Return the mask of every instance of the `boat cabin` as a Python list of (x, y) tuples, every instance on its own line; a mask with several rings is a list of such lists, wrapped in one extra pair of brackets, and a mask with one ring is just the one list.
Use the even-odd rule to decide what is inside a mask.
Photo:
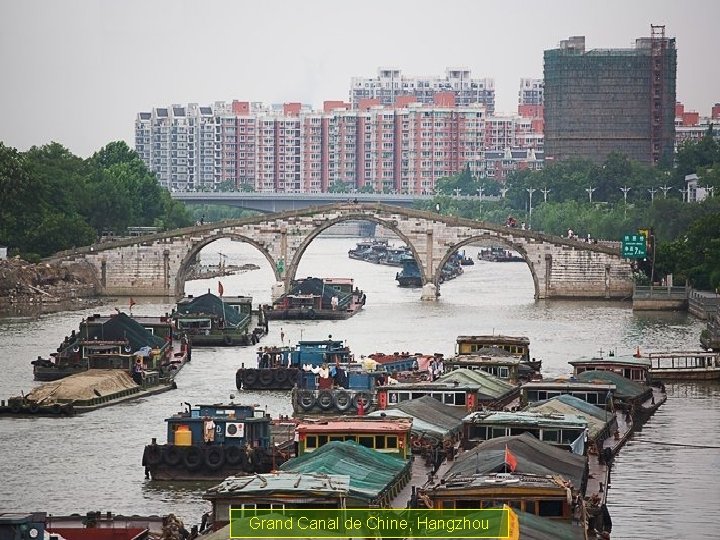
[(603, 384), (592, 382), (584, 382), (576, 380), (567, 380), (557, 379), (555, 380), (531, 381), (525, 384), (520, 387), (522, 402), (526, 404), (546, 400), (558, 396), (567, 394), (578, 398), (591, 404), (605, 407), (608, 402), (612, 397), (616, 390), (616, 384)]
[(393, 418), (364, 417), (341, 418), (324, 421), (303, 421), (298, 424), (296, 431), (299, 437), (298, 452), (299, 456), (313, 452), (330, 442), (337, 441), (353, 441), (364, 447), (369, 448), (381, 453), (396, 456), (407, 460), (411, 454), (410, 435), (412, 424), (412, 419), (403, 418), (399, 419)]
[(445, 371), (451, 371), (463, 368), (471, 370), (477, 370), (482, 371), (509, 382), (515, 384), (523, 378), (530, 379), (532, 375), (528, 373), (529, 369), (519, 358), (512, 356), (506, 356), (508, 357), (483, 355), (467, 354), (448, 359), (444, 363)]
[[(212, 405), (199, 405), (191, 407), (166, 419), (167, 424), (167, 445), (188, 446), (196, 446), (208, 444), (218, 444), (268, 448), (271, 436), (270, 429), (271, 420), (264, 410), (256, 409), (251, 406), (233, 404), (223, 405), (216, 404)], [(208, 433), (208, 427), (213, 431)]]
[(316, 367), (325, 364), (333, 367), (338, 360), (341, 364), (346, 364), (351, 361), (351, 355), (350, 350), (342, 340), (334, 340), (330, 337), (326, 340), (311, 340), (299, 341), (295, 347), (283, 350), (283, 364), (287, 366), (302, 366), (308, 364)]
[(230, 476), (218, 485), (208, 489), (202, 497), (212, 502), (213, 529), (217, 530), (230, 522), (230, 509), (234, 509), (233, 518), (249, 517), (270, 511), (282, 512), (285, 508), (342, 508), (350, 488), (350, 477), (346, 475), (288, 472), (283, 471), (252, 476)]
[(585, 435), (588, 424), (583, 417), (565, 414), (548, 414), (520, 411), (522, 412), (475, 412), (463, 418), (463, 447), (466, 449), (474, 447), (484, 441), (499, 437), (504, 437), (529, 433), (539, 440), (550, 444), (567, 448), (581, 437)]
[(720, 380), (720, 352), (688, 351), (665, 352), (649, 353), (646, 358), (650, 363), (650, 379), (655, 380)]
[(627, 355), (628, 356), (616, 356), (612, 355), (605, 357), (601, 356), (588, 359), (582, 359), (574, 360), (569, 362), (573, 367), (575, 376), (586, 371), (609, 371), (614, 372), (628, 379), (642, 383), (646, 383), (649, 379), (650, 360), (646, 358)]
[(223, 296), (222, 300), (226, 306), (234, 310), (238, 313), (245, 316), (252, 316), (252, 297), (246, 296)]
[(458, 336), (456, 340), (456, 346), (455, 351), (456, 355), (471, 355), (481, 353), (486, 350), (500, 349), (509, 353), (517, 357), (526, 362), (530, 361), (529, 350), (529, 338), (524, 336), (484, 335), (479, 335), (475, 336)]

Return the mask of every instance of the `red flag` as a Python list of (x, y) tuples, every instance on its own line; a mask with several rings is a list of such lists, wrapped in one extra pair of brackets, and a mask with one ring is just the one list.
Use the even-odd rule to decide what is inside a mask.
[(511, 472), (514, 472), (517, 466), (517, 460), (515, 456), (511, 453), (509, 449), (506, 444), (505, 449), (505, 453), (504, 460), (506, 464), (510, 467)]
[(131, 297), (129, 301), (129, 309), (132, 309), (133, 306), (137, 304), (136, 303), (132, 297)]
[(223, 296), (223, 292), (224, 292), (223, 286), (221, 282), (218, 282), (218, 290), (219, 296)]

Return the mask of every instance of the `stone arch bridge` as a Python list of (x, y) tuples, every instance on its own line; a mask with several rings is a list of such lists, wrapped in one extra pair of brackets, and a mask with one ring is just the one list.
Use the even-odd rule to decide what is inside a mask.
[(633, 283), (630, 263), (620, 257), (619, 248), (582, 242), (515, 228), (375, 203), (343, 203), (184, 228), (146, 236), (121, 239), (59, 253), (51, 258), (56, 261), (85, 260), (96, 276), (98, 293), (102, 295), (151, 296), (183, 297), (187, 273), (198, 252), (205, 246), (218, 239), (228, 238), (252, 244), (265, 256), (275, 275), (274, 295), (287, 291), (307, 246), (326, 229), (343, 221), (372, 221), (392, 231), (409, 246), (418, 262), (423, 284), (422, 299), (433, 300), (439, 295), (439, 271), (451, 255), (468, 244), (490, 242), (504, 246), (521, 254), (530, 269), (535, 287), (535, 298), (626, 298), (632, 295)]

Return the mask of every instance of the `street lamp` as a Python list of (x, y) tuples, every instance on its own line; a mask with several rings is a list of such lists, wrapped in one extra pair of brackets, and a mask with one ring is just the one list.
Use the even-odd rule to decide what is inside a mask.
[(654, 201), (654, 194), (659, 190), (657, 190), (653, 188), (650, 188), (646, 190), (650, 193), (651, 197), (651, 205)]
[(500, 190), (502, 198), (505, 198), (506, 196), (506, 194), (509, 190), (509, 188), (505, 187), (504, 188), (500, 188)]
[(482, 197), (484, 189), (482, 186), (477, 189), (477, 192), (479, 196), (480, 201), (482, 201)]
[(659, 189), (663, 191), (663, 198), (666, 199), (668, 191), (669, 191), (673, 188), (671, 186), (663, 185), (665, 186), (660, 186)]
[(461, 190), (460, 188), (456, 188), (452, 191), (454, 191), (456, 197), (459, 197), (461, 192)]
[(585, 190), (589, 196), (589, 202), (592, 203), (592, 196), (593, 192), (598, 188), (594, 188), (591, 186), (587, 188), (585, 188)]
[(544, 197), (544, 202), (547, 202), (547, 196), (551, 189), (547, 188), (546, 188), (538, 190), (541, 191), (543, 193)]
[(532, 229), (532, 196), (535, 191), (538, 191), (534, 188), (526, 188), (526, 190), (529, 194), (529, 206), (528, 225), (528, 229)]
[(632, 189), (629, 187), (626, 186), (618, 188), (623, 192), (624, 198), (624, 218), (626, 218), (627, 212), (627, 196), (628, 192)]
[(687, 195), (687, 202), (689, 202), (690, 189), (688, 188), (678, 188), (678, 189), (682, 194), (683, 198), (683, 202), (686, 202), (686, 193)]

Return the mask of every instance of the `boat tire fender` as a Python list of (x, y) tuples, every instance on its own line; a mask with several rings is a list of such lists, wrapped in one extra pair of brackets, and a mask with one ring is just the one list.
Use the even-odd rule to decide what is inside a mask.
[(343, 412), (349, 409), (352, 404), (351, 398), (347, 391), (343, 390), (339, 390), (335, 393), (334, 400), (335, 406), (338, 411)]
[(276, 371), (275, 376), (275, 378), (276, 382), (280, 384), (284, 384), (288, 382), (289, 374), (287, 368), (280, 368)]
[(324, 390), (319, 392), (317, 399), (317, 403), (320, 408), (324, 410), (329, 410), (334, 404), (334, 400), (333, 396), (332, 391), (328, 390)]
[(237, 465), (242, 462), (244, 452), (242, 448), (238, 445), (227, 445), (225, 448), (225, 459), (228, 465)]
[(39, 412), (40, 408), (40, 406), (36, 403), (31, 403), (33, 404), (29, 405), (28, 412), (31, 414), (36, 414)]
[(308, 319), (313, 320), (316, 318), (316, 314), (313, 308), (310, 311), (309, 309), (308, 316), (307, 314)]
[(232, 345), (233, 341), (232, 336), (231, 336), (227, 334), (223, 337), (224, 344), (228, 346)]
[(367, 414), (370, 401), (370, 397), (367, 393), (363, 392), (357, 392), (352, 399), (353, 406), (357, 409), (358, 407), (358, 403), (362, 402), (364, 410)]
[(196, 470), (202, 465), (203, 461), (203, 455), (202, 451), (199, 447), (195, 446), (188, 446), (183, 457), (183, 463), (185, 467), (189, 470)]
[(308, 390), (303, 390), (298, 393), (297, 399), (298, 403), (302, 409), (308, 411), (314, 407), (316, 400), (313, 392)]
[(62, 407), (60, 404), (56, 403), (51, 406), (51, 412), (54, 414), (58, 415), (62, 413)]
[(224, 465), (225, 461), (225, 457), (222, 446), (211, 446), (207, 448), (205, 453), (204, 460), (205, 464), (209, 469), (214, 470), (220, 469)]
[(17, 404), (14, 404), (10, 406), (10, 412), (13, 414), (19, 414), (21, 411), (21, 406)]
[(175, 466), (179, 464), (182, 457), (178, 448), (173, 445), (169, 445), (164, 448), (162, 452), (163, 462), (171, 466)]
[(243, 380), (244, 386), (247, 385), (253, 386), (258, 380), (258, 375), (257, 370), (253, 369), (245, 369), (243, 376)]
[(269, 369), (263, 369), (259, 371), (259, 381), (263, 387), (268, 387), (272, 385), (274, 378), (273, 370)]

